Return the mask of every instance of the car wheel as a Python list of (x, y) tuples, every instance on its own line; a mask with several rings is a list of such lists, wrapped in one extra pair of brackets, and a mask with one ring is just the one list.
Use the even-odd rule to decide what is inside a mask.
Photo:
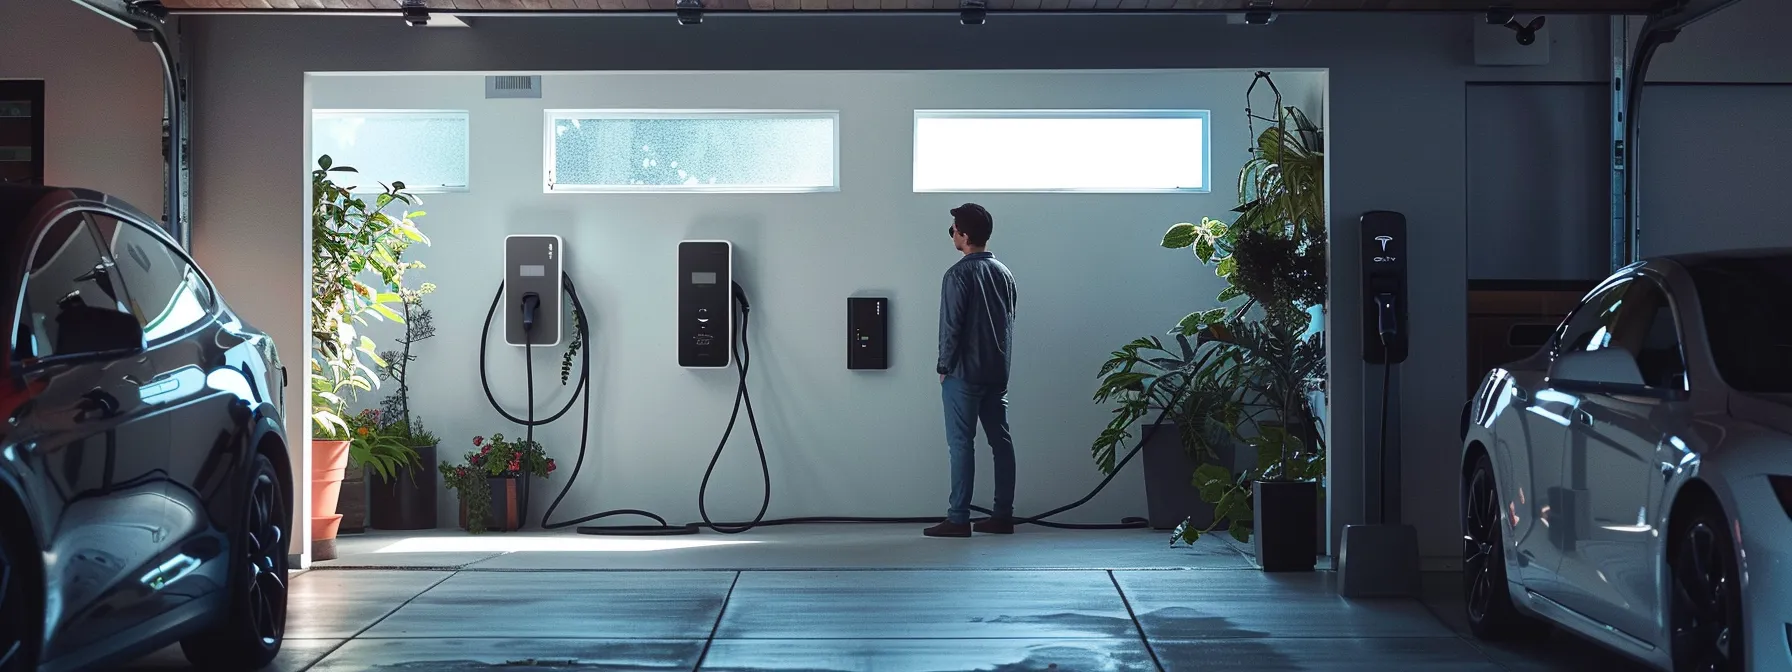
[(1705, 508), (1691, 515), (1676, 531), (1668, 565), (1670, 585), (1671, 652), (1676, 672), (1740, 672), (1745, 669), (1744, 629), (1741, 608), (1741, 589), (1734, 545), (1722, 515)]
[(231, 547), (233, 576), (229, 599), (229, 611), (212, 631), (181, 641), (182, 649), (189, 661), (200, 669), (252, 670), (266, 666), (276, 657), (283, 641), (288, 593), (287, 580), (287, 556), (289, 515), (286, 496), (274, 467), (267, 457), (257, 454), (252, 461), (250, 486), (245, 501), (243, 527), (236, 531), (236, 543)]
[(1508, 588), (1500, 510), (1495, 479), (1489, 458), (1482, 454), (1465, 482), (1462, 497), (1462, 508), (1464, 537), (1463, 588), (1468, 621), (1472, 632), (1479, 638), (1494, 640), (1535, 634), (1543, 628), (1540, 623), (1520, 613), (1512, 602)]
[(29, 564), (29, 545), (24, 536), (15, 534), (13, 530), (0, 527), (0, 672), (30, 671), (37, 668), (36, 654), (41, 638), (40, 634), (42, 609), (37, 606), (38, 584), (33, 571), (34, 565)]

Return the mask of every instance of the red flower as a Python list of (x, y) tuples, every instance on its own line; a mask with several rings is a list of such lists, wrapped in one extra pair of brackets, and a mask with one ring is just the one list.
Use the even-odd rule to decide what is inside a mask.
[(481, 446), (484, 441), (484, 436), (476, 436), (473, 440), (473, 445), (477, 446)]
[(549, 473), (553, 472), (557, 468), (556, 464), (554, 460), (550, 458), (546, 463), (546, 469)]

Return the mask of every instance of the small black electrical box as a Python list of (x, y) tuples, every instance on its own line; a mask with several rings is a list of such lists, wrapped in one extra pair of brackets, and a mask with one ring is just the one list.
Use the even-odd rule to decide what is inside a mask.
[(888, 324), (889, 300), (883, 297), (848, 297), (848, 335), (847, 368), (855, 370), (868, 369), (889, 369), (888, 342)]

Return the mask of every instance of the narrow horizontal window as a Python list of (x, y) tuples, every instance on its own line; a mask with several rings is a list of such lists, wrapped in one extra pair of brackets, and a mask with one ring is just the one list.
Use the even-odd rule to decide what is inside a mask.
[(382, 186), (401, 180), (409, 191), (421, 193), (465, 191), (469, 187), (469, 112), (446, 110), (377, 110), (319, 109), (312, 112), (312, 166), (320, 156), (330, 155), (333, 165), (354, 167), (357, 173), (338, 173), (332, 177), (340, 183), (354, 185), (357, 192), (370, 193), (380, 191)]
[(1210, 188), (1208, 172), (1208, 112), (1195, 110), (1132, 110), (1108, 111), (1011, 110), (1007, 111), (917, 111), (915, 115), (914, 160), (914, 190), (918, 192), (1207, 192)]
[(834, 191), (838, 189), (838, 112), (669, 112), (549, 110), (546, 128), (546, 190), (550, 192), (793, 192)]

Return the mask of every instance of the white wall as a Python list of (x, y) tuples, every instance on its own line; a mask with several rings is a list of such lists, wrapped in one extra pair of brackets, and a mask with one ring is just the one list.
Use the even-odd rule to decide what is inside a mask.
[(0, 3), (0, 79), (41, 79), (46, 81), (46, 181), (53, 185), (97, 189), (118, 196), (155, 218), (162, 216), (164, 175), (160, 141), (164, 101), (163, 71), (155, 46), (139, 41), (129, 29), (69, 0), (6, 0)]
[[(678, 521), (698, 519), (695, 492), (732, 408), (733, 371), (690, 371), (677, 367), (675, 251), (680, 239), (721, 238), (736, 243), (737, 276), (752, 298), (752, 392), (774, 479), (772, 516), (942, 516), (948, 485), (938, 381), (934, 372), (940, 275), (958, 256), (944, 234), (951, 208), (970, 199), (989, 207), (998, 223), (990, 248), (1017, 274), (1021, 296), (1010, 410), (1019, 459), (1018, 509), (1039, 512), (1074, 500), (1100, 480), (1087, 448), (1110, 414), (1089, 401), (1099, 356), (1140, 335), (1161, 333), (1223, 288), (1220, 280), (1186, 253), (1157, 246), (1169, 224), (1223, 214), (1236, 204), (1234, 182), (1249, 136), (1238, 108), (1250, 71), (1140, 73), (806, 73), (562, 74), (545, 76), (543, 100), (486, 100), (479, 75), (315, 76), (309, 79), (313, 107), (409, 107), (471, 110), (472, 187), (468, 193), (426, 195), (420, 224), (434, 243), (413, 256), (431, 266), (412, 279), (439, 285), (430, 305), (439, 334), (423, 344), (412, 405), (445, 441), (444, 458), (457, 459), (475, 434), (520, 433), (490, 408), (476, 382), (479, 329), (501, 273), (501, 240), (510, 233), (554, 233), (566, 238), (569, 267), (593, 322), (595, 407), (588, 465), (557, 517), (622, 507), (646, 508)], [(1094, 108), (1214, 109), (1212, 194), (915, 194), (911, 188), (914, 109)], [(840, 114), (840, 192), (794, 194), (543, 194), (544, 109), (837, 109)], [(855, 373), (844, 368), (845, 296), (892, 297), (892, 369)], [(756, 511), (762, 487), (744, 414), (710, 488), (709, 511), (725, 520), (742, 520)], [(1065, 521), (1110, 522), (1143, 512), (1142, 480), (1135, 471)], [(521, 352), (496, 344), (489, 353), (497, 394), (515, 414), (523, 410)], [(542, 348), (535, 356), (541, 414), (557, 409), (570, 389), (557, 384), (560, 348)], [(1291, 71), (1276, 76), (1285, 95), (1318, 114), (1323, 74)], [(579, 431), (576, 413), (538, 435), (561, 465), (573, 466)], [(570, 473), (564, 470), (534, 491), (532, 512), (542, 512)], [(987, 449), (980, 448), (978, 502), (988, 507), (991, 485)], [(442, 521), (452, 525), (454, 500), (444, 497)]]

